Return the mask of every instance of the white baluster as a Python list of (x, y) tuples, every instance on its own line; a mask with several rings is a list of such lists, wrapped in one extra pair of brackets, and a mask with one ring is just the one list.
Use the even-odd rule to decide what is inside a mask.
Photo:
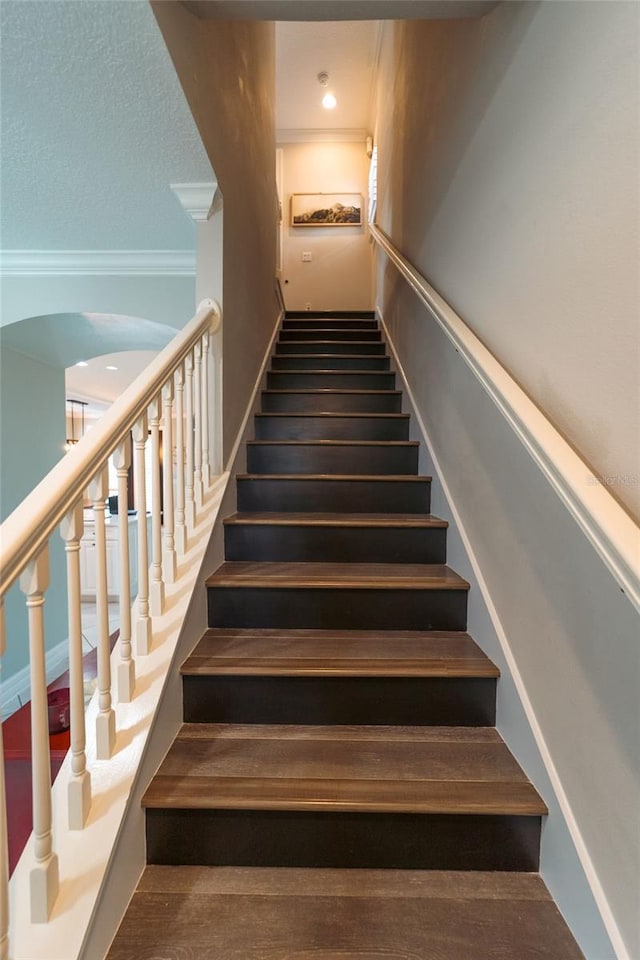
[(186, 551), (187, 542), (185, 516), (185, 475), (184, 452), (184, 365), (180, 364), (175, 373), (175, 402), (176, 424), (176, 478), (175, 543), (177, 551), (182, 557)]
[(193, 531), (195, 524), (194, 468), (194, 409), (193, 386), (193, 374), (194, 368), (193, 351), (186, 357), (185, 364), (186, 377), (185, 381), (186, 415), (185, 437), (186, 443), (185, 486), (185, 510), (187, 529), (189, 533)]
[(202, 464), (202, 393), (201, 386), (202, 348), (200, 340), (194, 347), (194, 355), (195, 359), (193, 388), (194, 400), (194, 487), (195, 506), (198, 510), (202, 507), (203, 499)]
[(96, 721), (96, 755), (98, 759), (110, 759), (115, 743), (115, 714), (112, 708), (108, 596), (105, 515), (108, 490), (108, 475), (106, 466), (101, 468), (89, 485), (89, 495), (92, 502), (95, 521), (96, 563), (96, 613), (98, 633), (97, 644), (97, 678), (99, 711)]
[(160, 398), (156, 396), (149, 406), (149, 421), (151, 436), (151, 459), (152, 503), (151, 507), (152, 521), (152, 552), (150, 594), (150, 611), (152, 616), (159, 616), (163, 614), (165, 596), (162, 565), (161, 507), (160, 486), (160, 447), (159, 434), (160, 412)]
[(20, 578), (20, 588), (25, 595), (28, 614), (31, 696), (32, 794), (35, 864), (30, 873), (30, 907), (31, 923), (47, 922), (59, 888), (58, 857), (53, 851), (52, 834), (52, 811), (47, 689), (45, 659), (44, 594), (49, 584), (48, 547), (45, 547), (36, 558), (27, 565)]
[(205, 490), (210, 486), (211, 480), (209, 449), (209, 334), (205, 333), (202, 338), (201, 386), (201, 409), (202, 431), (202, 483)]
[(132, 656), (131, 633), (131, 595), (129, 547), (128, 494), (128, 473), (131, 462), (131, 447), (129, 435), (118, 446), (113, 454), (113, 463), (117, 473), (118, 493), (119, 561), (120, 570), (119, 601), (120, 628), (119, 641), (120, 656), (117, 671), (118, 702), (128, 702), (132, 701), (135, 685), (135, 664)]
[(164, 580), (168, 583), (174, 583), (177, 575), (177, 561), (174, 537), (174, 485), (173, 462), (173, 379), (169, 378), (162, 391), (163, 403), (163, 527), (164, 534), (163, 549), (163, 570)]
[(91, 778), (86, 766), (86, 743), (81, 608), (80, 559), (80, 542), (84, 528), (82, 501), (79, 501), (67, 514), (61, 523), (60, 530), (65, 546), (67, 565), (67, 596), (68, 604), (70, 700), (72, 775), (68, 785), (68, 823), (71, 830), (83, 829), (91, 803)]
[[(9, 947), (8, 931), (9, 927), (9, 875), (6, 797), (2, 727), (0, 722), (0, 960), (7, 960)], [(0, 661), (6, 650), (6, 633), (4, 607), (4, 601), (0, 597)]]
[(151, 647), (152, 632), (149, 611), (149, 583), (145, 472), (145, 447), (148, 434), (146, 412), (138, 419), (132, 431), (135, 452), (134, 471), (134, 485), (138, 524), (138, 619), (136, 625), (136, 651), (138, 655), (147, 655)]

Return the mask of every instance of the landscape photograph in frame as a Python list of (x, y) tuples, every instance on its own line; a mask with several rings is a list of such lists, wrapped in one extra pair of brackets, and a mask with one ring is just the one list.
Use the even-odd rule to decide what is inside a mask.
[(362, 226), (363, 197), (360, 193), (293, 193), (291, 197), (291, 226), (298, 227), (315, 227)]

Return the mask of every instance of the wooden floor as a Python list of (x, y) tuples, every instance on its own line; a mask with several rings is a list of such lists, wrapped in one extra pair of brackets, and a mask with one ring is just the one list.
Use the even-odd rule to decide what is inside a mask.
[(536, 874), (480, 872), (284, 869), (148, 866), (109, 954), (109, 960), (578, 960), (582, 956), (540, 878)]

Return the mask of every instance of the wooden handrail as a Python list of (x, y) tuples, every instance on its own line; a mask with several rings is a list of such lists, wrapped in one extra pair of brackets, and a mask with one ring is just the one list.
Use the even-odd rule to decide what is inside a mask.
[(389, 237), (375, 224), (368, 224), (371, 236), (398, 270), (445, 334), (491, 398), (602, 559), (629, 600), (640, 612), (640, 529), (597, 476), (462, 319), (395, 246)]

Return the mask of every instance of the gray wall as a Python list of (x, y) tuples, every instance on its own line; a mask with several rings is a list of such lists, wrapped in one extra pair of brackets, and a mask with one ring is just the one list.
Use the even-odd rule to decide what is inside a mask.
[[(637, 8), (627, 3), (505, 3), (480, 21), (398, 24), (384, 28), (377, 126), (379, 153), (378, 224), (469, 324), (597, 472), (638, 478), (637, 123)], [(637, 811), (640, 807), (638, 746), (640, 670), (637, 615), (471, 373), (392, 268), (381, 259), (377, 299), (392, 334), (450, 495), (436, 500), (436, 509), (456, 515), (482, 577), (474, 576), (469, 623), (477, 639), (502, 666), (497, 725), (552, 808), (542, 842), (542, 873), (589, 959), (612, 958), (603, 918), (621, 956), (640, 955), (636, 894), (640, 885)], [(638, 509), (639, 485), (620, 482), (612, 491), (631, 509)], [(484, 602), (493, 611), (493, 623), (481, 615)], [(464, 567), (464, 550), (454, 560)]]
[(152, 5), (224, 197), (223, 334), (224, 453), (225, 463), (237, 434), (278, 313), (275, 291), (277, 200), (275, 176), (274, 79), (274, 25), (267, 22), (201, 21), (176, 2), (156, 2)]

